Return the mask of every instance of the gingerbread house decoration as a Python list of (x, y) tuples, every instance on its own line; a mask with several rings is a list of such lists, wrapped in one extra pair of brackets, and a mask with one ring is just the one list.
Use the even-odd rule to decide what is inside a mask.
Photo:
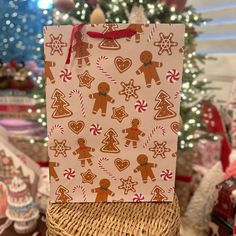
[(11, 181), (14, 176), (17, 176), (21, 178), (28, 186), (30, 190), (32, 195), (35, 196), (37, 189), (37, 185), (40, 173), (40, 169), (39, 165), (26, 155), (17, 149), (11, 144), (8, 141), (7, 137), (0, 135), (0, 182), (4, 182), (7, 186)]

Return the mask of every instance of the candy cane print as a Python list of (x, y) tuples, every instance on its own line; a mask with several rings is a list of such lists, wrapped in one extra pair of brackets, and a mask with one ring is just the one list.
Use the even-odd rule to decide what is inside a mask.
[(61, 135), (62, 134), (64, 133), (64, 129), (61, 125), (57, 124), (53, 125), (48, 133), (48, 137), (52, 137), (51, 136), (55, 130), (58, 130), (56, 129), (60, 130)]
[(72, 191), (73, 193), (78, 189), (80, 189), (82, 193), (83, 201), (86, 202), (87, 202), (86, 196), (86, 192), (83, 186), (79, 185), (77, 185), (73, 187)]
[(181, 91), (177, 91), (174, 95), (174, 99), (176, 99), (181, 95)]
[(164, 136), (166, 132), (165, 128), (163, 126), (157, 125), (159, 126), (154, 127), (147, 138), (145, 143), (143, 144), (143, 148), (146, 148), (148, 144), (152, 138), (154, 134), (155, 134), (158, 129), (160, 129), (162, 131), (162, 135)]
[(117, 180), (115, 176), (104, 167), (103, 168), (102, 162), (105, 161), (109, 161), (109, 159), (105, 157), (103, 157), (99, 159), (98, 164), (99, 168), (101, 169), (112, 178), (112, 179)]
[(148, 42), (150, 42), (152, 38), (153, 37), (158, 25), (158, 23), (155, 23), (153, 26), (151, 31), (148, 36), (147, 41)]
[(71, 98), (73, 94), (77, 93), (78, 95), (79, 93), (80, 104), (83, 117), (85, 117), (85, 106), (83, 96), (80, 90), (76, 89), (74, 89), (70, 91), (69, 94), (69, 98)]
[(104, 69), (100, 64), (101, 60), (108, 60), (108, 57), (104, 56), (101, 56), (97, 59), (96, 64), (97, 68), (109, 79), (112, 83), (116, 84), (117, 82), (116, 80), (112, 78), (112, 77), (109, 73), (104, 70)]

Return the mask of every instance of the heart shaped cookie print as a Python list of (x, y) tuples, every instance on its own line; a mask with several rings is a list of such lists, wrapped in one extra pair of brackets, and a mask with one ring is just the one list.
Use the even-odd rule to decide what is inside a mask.
[(131, 59), (129, 58), (123, 58), (120, 56), (118, 56), (114, 59), (114, 63), (119, 72), (122, 73), (129, 69), (131, 67), (132, 63)]
[(120, 158), (116, 158), (114, 161), (114, 163), (116, 167), (120, 172), (125, 170), (126, 169), (130, 166), (130, 161), (125, 159), (123, 160)]
[(170, 126), (172, 131), (176, 134), (178, 134), (178, 132), (180, 129), (180, 123), (178, 122), (172, 122)]
[(79, 120), (80, 121), (72, 121), (74, 120), (68, 122), (68, 126), (75, 134), (79, 134), (83, 129), (85, 125), (84, 122)]

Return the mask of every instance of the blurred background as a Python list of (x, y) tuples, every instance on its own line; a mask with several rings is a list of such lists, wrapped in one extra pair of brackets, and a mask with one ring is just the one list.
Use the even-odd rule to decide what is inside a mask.
[[(236, 154), (235, 150), (236, 142), (236, 31), (236, 0), (156, 0), (45, 0), (0, 0), (0, 151), (0, 235), (16, 235), (16, 231), (25, 235), (32, 230), (39, 235), (45, 235), (45, 210), (48, 202), (49, 190), (49, 182), (47, 146), (47, 129), (44, 86), (45, 78), (44, 74), (43, 35), (43, 27), (48, 25), (90, 23), (166, 23), (182, 23), (186, 25), (184, 56), (183, 82), (181, 96), (181, 129), (179, 133), (177, 160), (176, 192), (178, 196), (182, 218), (181, 234), (189, 236), (194, 235), (233, 235), (236, 195)], [(21, 205), (13, 204), (14, 211), (7, 213), (17, 191), (21, 191), (25, 198)], [(13, 192), (8, 192), (9, 186), (15, 186)], [(16, 223), (13, 228), (12, 221)]]

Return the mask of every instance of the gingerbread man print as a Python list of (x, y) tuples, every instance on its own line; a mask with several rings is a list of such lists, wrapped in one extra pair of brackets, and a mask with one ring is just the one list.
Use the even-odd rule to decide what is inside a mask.
[(85, 167), (85, 161), (87, 161), (90, 166), (93, 164), (91, 158), (92, 156), (90, 152), (94, 152), (95, 150), (96, 149), (88, 146), (86, 146), (86, 142), (85, 139), (81, 138), (79, 138), (77, 142), (78, 142), (79, 146), (80, 147), (76, 149), (73, 153), (73, 155), (78, 155), (78, 159), (80, 160), (82, 168), (83, 167)]
[(45, 67), (44, 74), (46, 79), (50, 79), (49, 80), (53, 85), (55, 82), (55, 80), (53, 74), (51, 70), (51, 67), (55, 67), (56, 65), (56, 63), (51, 61), (45, 61)]
[[(143, 28), (144, 24), (131, 24), (126, 28), (129, 29), (136, 31), (136, 33), (134, 37), (135, 37), (135, 42), (138, 43), (140, 42), (140, 36), (143, 32), (142, 26)], [(127, 38), (127, 41), (130, 41), (132, 37), (128, 37), (130, 38)], [(145, 25), (146, 27), (149, 25)]]
[(97, 193), (97, 195), (95, 201), (96, 202), (107, 202), (108, 196), (113, 196), (116, 194), (112, 192), (109, 188), (111, 183), (110, 184), (110, 180), (106, 179), (101, 179), (99, 183), (100, 187), (90, 190), (93, 192), (91, 193)]
[(83, 41), (83, 36), (81, 32), (79, 31), (78, 30), (75, 34), (76, 43), (75, 44), (72, 49), (73, 52), (75, 52), (75, 58), (76, 58), (78, 63), (78, 67), (80, 68), (82, 67), (82, 63), (83, 59), (87, 66), (91, 65), (90, 64), (90, 62), (89, 58), (90, 54), (88, 50), (89, 49), (93, 48), (93, 45)]
[(159, 85), (161, 84), (160, 78), (156, 70), (156, 68), (162, 67), (164, 63), (160, 62), (152, 61), (153, 56), (151, 52), (149, 51), (143, 51), (140, 55), (140, 61), (143, 63), (136, 72), (137, 75), (139, 75), (142, 73), (144, 74), (146, 85), (149, 89), (151, 86), (152, 80), (154, 80), (158, 86)]
[(139, 165), (139, 166), (134, 169), (135, 174), (136, 173), (140, 171), (143, 182), (143, 183), (147, 183), (147, 180), (149, 176), (152, 181), (156, 181), (156, 179), (153, 173), (152, 168), (156, 168), (157, 166), (158, 165), (154, 163), (150, 163), (148, 162), (148, 158), (145, 154), (141, 154), (137, 157), (137, 161)]
[(96, 93), (90, 94), (89, 97), (91, 99), (95, 99), (95, 100), (92, 113), (95, 114), (97, 114), (98, 110), (102, 109), (101, 110), (101, 114), (102, 116), (106, 116), (107, 107), (107, 103), (110, 102), (110, 103), (114, 103), (115, 100), (110, 96), (108, 94), (109, 90), (110, 92), (110, 87), (108, 83), (104, 82), (100, 82), (98, 86), (98, 92)]
[(49, 174), (50, 182), (53, 177), (55, 181), (59, 181), (59, 178), (55, 169), (55, 167), (58, 167), (59, 165), (59, 163), (57, 162), (49, 162)]
[(138, 127), (139, 127), (140, 123), (139, 119), (134, 118), (131, 123), (133, 125), (129, 128), (125, 129), (122, 130), (123, 133), (127, 133), (127, 136), (125, 137), (126, 141), (125, 145), (127, 148), (132, 141), (133, 147), (133, 148), (137, 148), (137, 143), (140, 139), (139, 140), (139, 136), (145, 136), (145, 133), (141, 131)]

